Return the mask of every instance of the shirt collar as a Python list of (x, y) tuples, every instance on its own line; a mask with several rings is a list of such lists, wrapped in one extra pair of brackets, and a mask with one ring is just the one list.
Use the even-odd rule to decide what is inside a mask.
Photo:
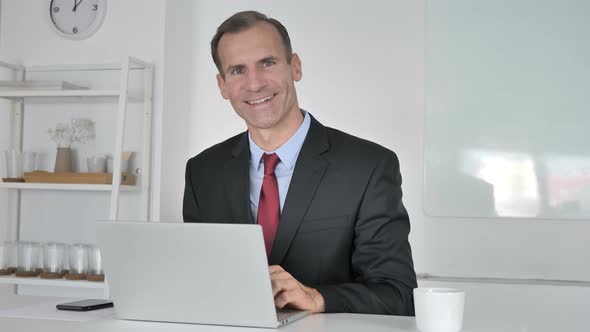
[(265, 151), (258, 146), (252, 139), (250, 134), (248, 131), (249, 146), (251, 155), (250, 162), (252, 167), (259, 168), (262, 164), (261, 160), (263, 153), (271, 154), (276, 153), (280, 159), (280, 162), (284, 164), (289, 169), (293, 169), (295, 165), (298, 156), (310, 127), (310, 116), (306, 111), (302, 110), (304, 117), (302, 124), (289, 140), (274, 151)]

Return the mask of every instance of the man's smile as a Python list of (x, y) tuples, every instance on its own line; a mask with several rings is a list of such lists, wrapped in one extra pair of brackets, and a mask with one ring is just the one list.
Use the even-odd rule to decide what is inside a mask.
[(277, 95), (275, 94), (272, 95), (268, 96), (260, 99), (248, 101), (245, 102), (249, 104), (250, 105), (256, 105), (264, 103), (269, 101), (275, 97)]

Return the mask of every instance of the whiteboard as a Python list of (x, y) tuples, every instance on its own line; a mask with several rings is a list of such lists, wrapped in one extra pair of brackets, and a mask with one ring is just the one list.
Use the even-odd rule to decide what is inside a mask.
[(442, 217), (560, 219), (590, 219), (590, 104), (590, 1), (536, 0), (476, 0), (428, 1), (426, 12), (426, 82), (424, 208), (427, 215)]

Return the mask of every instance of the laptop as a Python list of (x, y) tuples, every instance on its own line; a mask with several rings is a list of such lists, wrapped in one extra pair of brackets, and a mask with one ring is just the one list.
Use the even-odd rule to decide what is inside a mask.
[(122, 319), (275, 328), (309, 315), (308, 311), (286, 310), (278, 312), (275, 308), (262, 230), (259, 225), (245, 224), (162, 223), (155, 222), (99, 221), (97, 225), (97, 240), (101, 253), (107, 282), (117, 315)]

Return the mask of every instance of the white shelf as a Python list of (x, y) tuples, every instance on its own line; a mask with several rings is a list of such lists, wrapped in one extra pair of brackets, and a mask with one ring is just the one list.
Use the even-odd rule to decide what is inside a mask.
[[(12, 100), (17, 100), (25, 98), (30, 102), (43, 103), (59, 103), (68, 102), (68, 100), (76, 102), (77, 101), (86, 100), (94, 102), (118, 102), (121, 92), (119, 89), (100, 89), (64, 90), (44, 90), (21, 89), (17, 90), (0, 90), (0, 98), (4, 98)], [(139, 89), (128, 91), (127, 97), (130, 102), (142, 102), (144, 97), (143, 91)]]
[(9, 98), (34, 97), (118, 97), (120, 94), (120, 90), (116, 89), (102, 90), (41, 90), (23, 89), (21, 90), (0, 90), (0, 97)]
[[(12, 182), (0, 182), (0, 188), (17, 189), (26, 189), (49, 190), (57, 190), (90, 191), (112, 191), (112, 184), (73, 184), (51, 183), (34, 183)], [(133, 191), (138, 190), (138, 186), (121, 185), (120, 188), (121, 191)]]
[(87, 288), (96, 289), (104, 289), (104, 282), (94, 282), (83, 280), (76, 281), (72, 280), (60, 279), (44, 279), (37, 277), (24, 277), (4, 276), (0, 276), (0, 284), (10, 284), (27, 285), (44, 286), (67, 287)]
[[(87, 64), (65, 65), (38, 65), (26, 67), (26, 72), (48, 72), (67, 71), (65, 72), (74, 71), (100, 71), (111, 70), (118, 71), (123, 69), (122, 63), (107, 63), (105, 64)], [(131, 70), (142, 70), (147, 68), (151, 68), (154, 66), (151, 64), (142, 64), (131, 62), (129, 68)]]

